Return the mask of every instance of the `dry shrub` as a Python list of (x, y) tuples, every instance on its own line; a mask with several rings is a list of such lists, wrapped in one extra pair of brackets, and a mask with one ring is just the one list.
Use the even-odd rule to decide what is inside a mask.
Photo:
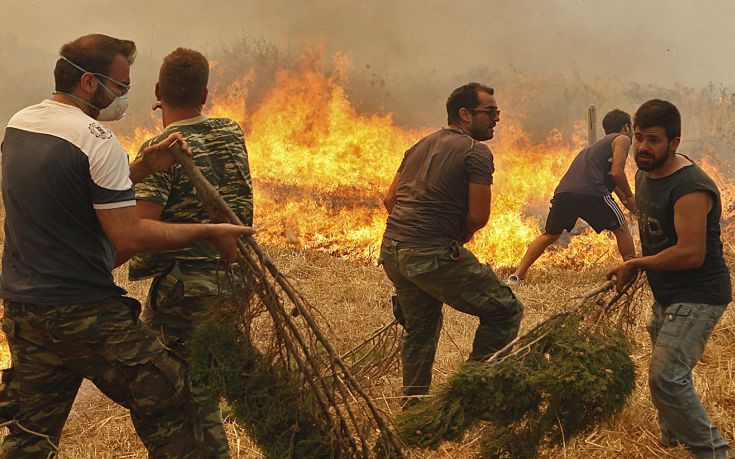
[(332, 458), (335, 449), (330, 432), (324, 430), (317, 403), (308, 391), (304, 391), (299, 383), (298, 375), (286, 373), (271, 364), (265, 357), (233, 323), (225, 323), (212, 320), (198, 328), (192, 340), (192, 376), (209, 386), (215, 393), (228, 401), (232, 414), (256, 442), (265, 457), (274, 459), (287, 457)]
[(534, 457), (540, 445), (560, 445), (568, 438), (587, 432), (621, 411), (634, 388), (635, 368), (630, 355), (631, 347), (624, 331), (617, 327), (584, 326), (578, 313), (555, 316), (521, 337), (509, 355), (489, 362), (467, 362), (440, 387), (432, 399), (403, 412), (398, 418), (398, 430), (410, 445), (436, 449), (443, 440), (459, 440), (467, 430), (483, 419), (492, 423), (484, 429), (482, 457), (497, 456), (505, 451), (513, 457)]
[[(376, 329), (392, 320), (389, 298), (393, 288), (380, 267), (333, 258), (316, 252), (267, 247), (279, 268), (298, 281), (299, 287), (332, 325), (330, 336), (337, 349), (344, 353)], [(689, 454), (684, 448), (664, 449), (659, 445), (656, 412), (650, 400), (647, 381), (647, 366), (650, 358), (651, 346), (645, 327), (651, 297), (647, 292), (641, 308), (641, 317), (631, 335), (633, 346), (632, 357), (638, 371), (634, 391), (626, 408), (607, 424), (585, 435), (565, 440), (562, 446), (539, 449), (538, 458), (586, 459), (591, 457), (608, 459), (631, 458), (690, 458)], [(111, 457), (146, 458), (147, 454), (135, 433), (126, 411), (102, 395), (90, 384), (85, 382), (86, 391), (80, 393), (62, 435), (61, 456), (65, 458), (107, 458)], [(735, 310), (732, 305), (726, 311), (708, 343), (702, 361), (694, 370), (694, 383), (707, 411), (726, 439), (732, 443), (735, 437)], [(577, 269), (561, 269), (548, 265), (540, 265), (529, 272), (528, 284), (516, 289), (516, 294), (526, 306), (521, 332), (526, 332), (542, 320), (560, 312), (560, 299), (581, 294), (600, 282), (611, 264), (599, 264)], [(447, 379), (467, 357), (477, 324), (477, 320), (445, 307), (445, 319), (434, 368), (434, 381), (437, 386)], [(445, 443), (435, 451), (416, 450), (413, 457), (439, 459), (467, 459), (477, 457), (482, 433), (480, 427), (469, 430), (460, 442)], [(401, 382), (399, 369), (374, 382), (373, 394), (379, 396), (381, 408), (394, 416), (398, 414)], [(224, 422), (234, 459), (256, 459), (264, 456), (245, 431), (229, 418)], [(145, 283), (132, 284), (122, 269), (115, 272), (116, 281), (130, 290), (135, 297), (143, 299), (147, 290)], [(727, 256), (731, 267), (734, 257), (726, 244)]]

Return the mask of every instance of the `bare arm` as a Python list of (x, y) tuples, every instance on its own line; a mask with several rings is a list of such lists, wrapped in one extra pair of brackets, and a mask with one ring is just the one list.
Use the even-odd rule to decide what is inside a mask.
[(613, 141), (612, 145), (613, 149), (611, 170), (610, 174), (616, 186), (616, 193), (621, 201), (630, 212), (634, 214), (636, 213), (634, 196), (628, 182), (625, 172), (625, 166), (631, 142), (629, 138), (625, 135), (619, 135)]
[(489, 185), (470, 183), (468, 187), (468, 210), (465, 223), (465, 228), (463, 238), (463, 242), (467, 242), (471, 240), (476, 231), (484, 227), (488, 222), (491, 210), (491, 186)]
[(625, 194), (620, 188), (620, 187), (616, 185), (613, 191), (620, 200), (621, 202), (625, 202), (627, 199), (626, 195)]
[(400, 177), (400, 173), (396, 173), (392, 182), (389, 187), (383, 200), (384, 205), (389, 214), (391, 213), (396, 201), (398, 184)]
[(635, 196), (628, 196), (617, 186), (615, 186), (614, 191), (615, 194), (628, 211), (635, 215), (637, 214), (637, 208), (635, 202)]
[(707, 215), (712, 208), (713, 200), (709, 193), (702, 191), (685, 194), (674, 203), (674, 222), (677, 239), (676, 244), (654, 255), (631, 259), (618, 266), (609, 273), (607, 277), (617, 276), (618, 287), (622, 288), (638, 270), (647, 269), (674, 271), (696, 268), (703, 264), (706, 252), (706, 237)]
[(138, 217), (142, 219), (159, 220), (163, 211), (164, 206), (158, 204), (150, 201), (141, 200), (137, 200), (135, 208), (137, 213)]
[(254, 233), (252, 228), (226, 224), (170, 224), (148, 219), (141, 219), (133, 206), (112, 209), (98, 210), (96, 212), (103, 229), (117, 251), (115, 266), (119, 266), (133, 255), (140, 252), (149, 252), (165, 250), (184, 246), (196, 240), (206, 240), (213, 244), (225, 262), (231, 262), (237, 260), (237, 241), (240, 236)]

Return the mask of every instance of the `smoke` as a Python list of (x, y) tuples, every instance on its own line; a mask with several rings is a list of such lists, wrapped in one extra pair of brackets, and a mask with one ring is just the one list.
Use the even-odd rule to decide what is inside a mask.
[[(270, 2), (242, 2), (234, 0), (163, 0), (156, 2), (97, 0), (35, 0), (6, 4), (0, 22), (0, 123), (5, 124), (14, 111), (48, 97), (53, 90), (52, 71), (60, 45), (85, 33), (99, 32), (135, 40), (140, 51), (133, 69), (132, 106), (128, 122), (151, 123), (149, 107), (161, 58), (177, 46), (193, 47), (218, 60), (220, 85), (255, 67), (258, 75), (248, 93), (252, 103), (262, 96), (278, 66), (293, 67), (304, 50), (320, 51), (324, 70), (340, 74), (353, 102), (365, 112), (393, 113), (397, 123), (409, 127), (433, 127), (445, 124), (444, 99), (454, 87), (473, 79), (495, 86), (506, 119), (520, 122), (535, 141), (557, 128), (570, 137), (574, 123), (584, 118), (587, 106), (596, 103), (599, 114), (616, 107), (632, 112), (643, 100), (661, 96), (681, 105), (687, 129), (684, 136), (709, 144), (732, 144), (728, 111), (732, 106), (731, 86), (735, 85), (735, 62), (725, 58), (735, 52), (735, 34), (728, 19), (735, 15), (735, 3), (725, 0), (709, 1), (707, 9), (692, 0), (640, 1), (529, 0), (510, 2), (502, 0), (420, 1), (277, 0)], [(339, 69), (332, 64), (332, 56), (340, 56)]]

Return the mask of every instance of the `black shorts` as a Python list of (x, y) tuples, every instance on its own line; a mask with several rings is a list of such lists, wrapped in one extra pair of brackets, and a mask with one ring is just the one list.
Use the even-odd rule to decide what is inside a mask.
[(584, 219), (598, 234), (604, 230), (615, 230), (625, 224), (625, 220), (621, 210), (610, 195), (602, 197), (589, 196), (573, 193), (559, 193), (553, 197), (549, 214), (547, 218), (545, 230), (546, 234), (561, 234), (564, 230), (571, 231), (579, 218)]

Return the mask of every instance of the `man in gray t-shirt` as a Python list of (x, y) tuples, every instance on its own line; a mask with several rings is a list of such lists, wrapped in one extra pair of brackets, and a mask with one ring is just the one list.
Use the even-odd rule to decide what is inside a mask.
[(443, 303), (480, 319), (470, 356), (470, 360), (483, 360), (503, 347), (517, 335), (524, 308), (509, 287), (500, 281), (490, 267), (481, 263), (464, 245), (489, 219), (492, 176), (494, 170), (492, 154), (487, 146), (479, 142), (492, 139), (495, 125), (499, 122), (499, 112), (493, 89), (476, 83), (470, 83), (453, 91), (447, 101), (448, 127), (425, 137), (407, 151), (384, 200), (389, 215), (381, 248), (380, 261), (395, 287), (394, 314), (405, 329), (402, 354), (404, 408), (416, 402), (419, 396), (428, 394), (436, 348), (441, 328)]
[(583, 219), (598, 233), (604, 230), (610, 230), (616, 238), (618, 249), (624, 261), (635, 256), (635, 248), (622, 212), (611, 196), (611, 192), (615, 191), (621, 201), (632, 214), (636, 214), (635, 201), (624, 170), (627, 157), (631, 142), (631, 119), (629, 114), (620, 110), (612, 110), (603, 118), (603, 126), (606, 136), (583, 150), (577, 155), (555, 190), (544, 232), (531, 243), (517, 268), (507, 281), (511, 284), (521, 282), (532, 264), (542, 255), (546, 248), (558, 240), (564, 230), (571, 231), (579, 218)]

